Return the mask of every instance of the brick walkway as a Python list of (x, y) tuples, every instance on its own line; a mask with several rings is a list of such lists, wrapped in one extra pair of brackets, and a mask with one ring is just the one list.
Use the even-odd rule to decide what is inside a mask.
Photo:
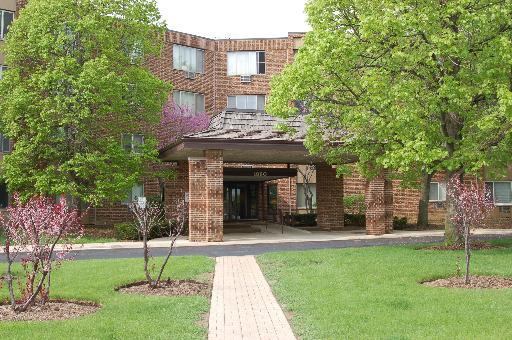
[(209, 322), (209, 339), (290, 339), (295, 338), (285, 316), (273, 295), (270, 288), (253, 256), (238, 256), (234, 257), (217, 257)]

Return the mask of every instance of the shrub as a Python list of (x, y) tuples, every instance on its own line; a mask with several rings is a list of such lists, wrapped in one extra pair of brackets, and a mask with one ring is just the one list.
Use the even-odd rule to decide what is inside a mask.
[(132, 240), (136, 241), (140, 239), (139, 234), (136, 227), (135, 227), (134, 223), (130, 222), (123, 222), (125, 223), (121, 223), (114, 225), (115, 233), (117, 239), (120, 240)]
[(398, 230), (403, 230), (407, 228), (408, 224), (408, 222), (407, 217), (402, 217), (400, 218), (395, 216), (393, 219), (393, 229)]
[(343, 204), (346, 211), (350, 211), (352, 214), (357, 215), (364, 215), (366, 211), (365, 198), (366, 197), (362, 194), (358, 194), (354, 195), (348, 195), (343, 197)]
[(365, 214), (347, 214), (347, 212), (344, 216), (344, 224), (347, 226), (357, 226), (364, 227), (366, 224), (366, 218)]

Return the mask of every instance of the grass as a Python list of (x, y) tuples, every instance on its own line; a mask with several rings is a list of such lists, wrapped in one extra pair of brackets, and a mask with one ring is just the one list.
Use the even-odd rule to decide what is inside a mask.
[[(67, 262), (52, 275), (52, 298), (93, 301), (99, 303), (103, 306), (98, 313), (72, 320), (48, 322), (0, 322), (0, 339), (142, 339), (146, 338), (157, 339), (204, 339), (207, 332), (206, 327), (200, 324), (202, 317), (209, 309), (209, 302), (207, 298), (198, 296), (188, 297), (153, 297), (116, 293), (114, 287), (143, 279), (143, 262), (139, 259), (124, 259), (122, 260), (103, 260)], [(198, 278), (204, 279), (206, 274), (214, 271), (214, 260), (204, 257), (175, 257), (171, 261), (165, 275), (175, 279)], [(7, 296), (6, 288), (0, 288), (0, 300), (5, 300)], [(0, 272), (4, 271), (5, 263), (0, 263)]]
[[(492, 290), (474, 290), (437, 288), (424, 286), (418, 283), (424, 280), (455, 275), (458, 257), (463, 268), (463, 252), (445, 251), (416, 250), (411, 246), (327, 250), (266, 254), (258, 257), (258, 261), (282, 306), (291, 313), (293, 329), (301, 339), (422, 339), (430, 338), (453, 339), (512, 339), (510, 321), (512, 314), (512, 289)], [(512, 240), (498, 241), (509, 248), (477, 251), (473, 253), (473, 274), (496, 275), (512, 277)]]

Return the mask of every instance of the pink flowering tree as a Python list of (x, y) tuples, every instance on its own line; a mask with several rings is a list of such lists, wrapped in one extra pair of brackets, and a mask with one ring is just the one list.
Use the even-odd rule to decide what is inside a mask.
[(447, 193), (449, 199), (453, 201), (454, 213), (452, 217), (452, 221), (458, 230), (459, 234), (463, 235), (464, 239), (465, 259), (466, 264), (465, 277), (465, 285), (470, 283), (471, 235), (471, 229), (482, 225), (485, 219), (492, 210), (494, 206), (488, 194), (483, 187), (479, 187), (477, 183), (473, 182), (466, 184), (455, 176), (448, 184)]
[[(175, 208), (172, 213), (166, 214), (160, 202), (134, 202), (130, 204), (130, 208), (135, 218), (135, 225), (143, 242), (144, 271), (148, 285), (152, 288), (157, 288), (161, 282), (163, 273), (173, 252), (178, 237), (183, 233), (188, 218), (188, 206), (184, 198), (180, 198), (175, 201)], [(159, 268), (155, 277), (150, 271), (150, 253), (148, 245), (149, 236), (152, 230), (164, 220), (165, 216), (169, 216), (170, 232), (169, 237), (170, 241), (167, 254), (162, 264)]]
[(164, 107), (160, 124), (158, 128), (157, 134), (159, 141), (159, 147), (162, 148), (180, 140), (184, 135), (202, 131), (208, 128), (210, 121), (210, 116), (205, 112), (194, 113), (189, 106), (180, 106), (171, 99)]
[[(33, 197), (25, 203), (20, 200), (19, 196), (15, 195), (14, 204), (7, 208), (7, 213), (0, 216), (0, 223), (5, 232), (6, 240), (3, 246), (7, 260), (7, 272), (5, 278), (7, 282), (10, 302), (14, 311), (23, 312), (37, 302), (43, 304), (47, 302), (49, 297), (51, 284), (51, 271), (64, 260), (73, 248), (73, 243), (83, 236), (83, 228), (80, 221), (81, 217), (78, 210), (69, 207), (64, 197), (57, 203), (46, 197)], [(21, 288), (21, 296), (17, 301), (14, 291), (14, 277), (11, 269), (16, 260), (20, 261), (25, 273), (25, 281), (23, 285), (21, 277), (16, 278)], [(59, 250), (55, 249), (59, 243)]]

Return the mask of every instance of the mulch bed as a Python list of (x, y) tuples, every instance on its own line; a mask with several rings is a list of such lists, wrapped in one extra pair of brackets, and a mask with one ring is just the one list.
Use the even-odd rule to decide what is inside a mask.
[(211, 293), (211, 285), (207, 283), (190, 280), (167, 280), (162, 282), (157, 288), (151, 288), (146, 281), (136, 282), (116, 288), (116, 290), (122, 293), (137, 294), (155, 296), (202, 296), (209, 297)]
[(432, 287), (458, 288), (475, 289), (495, 289), (512, 288), (512, 278), (508, 278), (493, 276), (471, 276), (470, 284), (466, 285), (465, 282), (464, 277), (453, 277), (440, 279), (429, 281), (422, 282), (422, 284)]
[(29, 308), (26, 312), (16, 313), (12, 310), (10, 305), (2, 304), (0, 306), (0, 321), (44, 321), (67, 320), (76, 318), (94, 313), (102, 307), (98, 304), (87, 302), (81, 302), (58, 300), (53, 300), (43, 305), (35, 305)]
[[(457, 244), (455, 245), (449, 245), (451, 246), (444, 245), (440, 245), (428, 246), (416, 248), (418, 250), (448, 250), (453, 251), (460, 250), (464, 250), (464, 244)], [(471, 250), (480, 250), (497, 249), (501, 249), (505, 248), (505, 247), (498, 245), (494, 245), (488, 242), (478, 241), (475, 241), (471, 242)]]

